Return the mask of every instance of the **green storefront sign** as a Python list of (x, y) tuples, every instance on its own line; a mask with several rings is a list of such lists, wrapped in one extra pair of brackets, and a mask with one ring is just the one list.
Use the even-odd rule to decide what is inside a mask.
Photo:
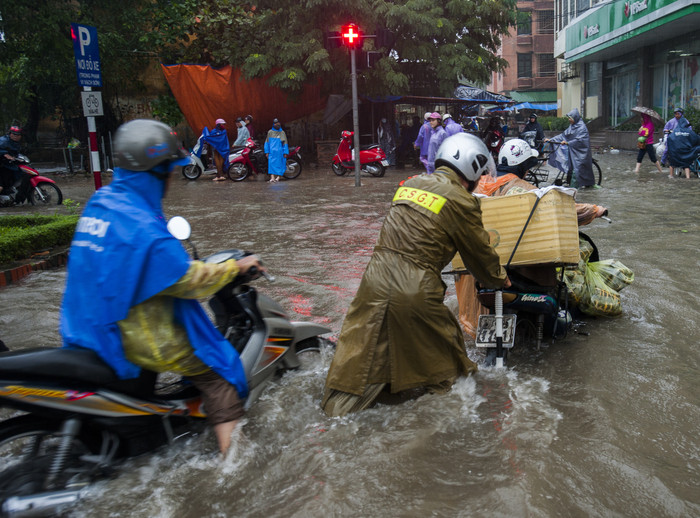
[(700, 0), (619, 0), (601, 6), (574, 24), (566, 28), (566, 45), (565, 58), (567, 62), (574, 61), (651, 30), (693, 13), (700, 13)]

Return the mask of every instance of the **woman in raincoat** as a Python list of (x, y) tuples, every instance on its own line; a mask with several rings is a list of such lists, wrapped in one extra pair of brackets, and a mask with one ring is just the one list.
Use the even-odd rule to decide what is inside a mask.
[(264, 151), (268, 160), (268, 174), (271, 176), (270, 183), (276, 183), (286, 170), (286, 159), (289, 153), (288, 142), (285, 131), (281, 129), (281, 122), (275, 117), (272, 128), (268, 132), (264, 145)]
[(545, 139), (545, 142), (562, 143), (550, 157), (548, 163), (553, 166), (565, 172), (573, 171), (574, 175), (571, 181), (571, 187), (579, 188), (592, 186), (596, 184), (592, 166), (592, 156), (589, 133), (578, 109), (574, 108), (567, 115), (570, 125), (563, 133), (550, 139)]

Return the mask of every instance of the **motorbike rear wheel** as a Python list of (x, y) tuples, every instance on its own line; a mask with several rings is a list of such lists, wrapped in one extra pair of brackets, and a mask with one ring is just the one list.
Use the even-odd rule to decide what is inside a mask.
[(47, 419), (29, 414), (9, 419), (0, 424), (0, 491), (0, 506), (11, 496), (26, 496), (44, 492), (68, 489), (77, 489), (88, 484), (99, 463), (85, 461), (82, 457), (99, 452), (99, 445), (95, 445), (91, 448), (82, 435), (72, 441), (62, 468), (51, 480), (49, 475), (61, 440), (61, 421)]
[(183, 176), (187, 179), (193, 181), (199, 178), (202, 173), (202, 169), (198, 165), (194, 164), (183, 166), (182, 171)]
[(385, 168), (381, 163), (377, 162), (373, 162), (362, 166), (362, 170), (368, 173), (372, 176), (377, 177), (383, 177), (385, 173)]
[(61, 205), (63, 200), (61, 189), (56, 184), (49, 182), (39, 182), (35, 187), (31, 188), (28, 197), (29, 202), (33, 205), (45, 205), (54, 204)]
[(302, 165), (300, 161), (295, 158), (287, 158), (286, 163), (286, 169), (283, 175), (284, 179), (292, 179), (297, 178), (300, 174), (302, 170)]
[(337, 176), (342, 176), (346, 174), (348, 170), (340, 164), (336, 164), (334, 161), (332, 164), (332, 168), (334, 172)]
[(231, 180), (236, 182), (244, 180), (248, 177), (251, 172), (250, 168), (248, 165), (238, 162), (237, 163), (231, 164), (228, 170), (228, 176)]

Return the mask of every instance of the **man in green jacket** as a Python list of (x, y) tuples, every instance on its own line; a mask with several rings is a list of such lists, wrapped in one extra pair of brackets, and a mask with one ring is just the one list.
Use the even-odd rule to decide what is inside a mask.
[(329, 416), (340, 416), (370, 407), (383, 390), (393, 394), (421, 387), (433, 392), (447, 392), (458, 376), (476, 371), (477, 367), (466, 355), (463, 333), (456, 318), (443, 303), (446, 288), (440, 273), (458, 252), (471, 273), (486, 287), (499, 288), (510, 284), (482, 224), (479, 201), (471, 194), (482, 174), (492, 174), (495, 167), (488, 150), (481, 140), (472, 135), (461, 133), (445, 139), (435, 156), (436, 171), (431, 175), (423, 174), (405, 181), (396, 192), (372, 256), (342, 327), (334, 358), (328, 373), (322, 407)]

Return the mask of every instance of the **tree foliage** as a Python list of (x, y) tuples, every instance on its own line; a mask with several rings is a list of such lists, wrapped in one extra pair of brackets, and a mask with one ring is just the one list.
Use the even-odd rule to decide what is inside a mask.
[[(71, 22), (97, 27), (102, 68), (104, 106), (109, 108), (109, 100), (145, 91), (147, 87), (140, 79), (145, 68), (155, 60), (166, 63), (197, 63), (241, 68), (247, 77), (268, 77), (268, 82), (290, 92), (299, 92), (306, 83), (320, 81), (327, 92), (346, 92), (349, 88), (349, 60), (346, 48), (328, 50), (323, 46), (323, 31), (338, 30), (342, 24), (355, 21), (366, 34), (374, 34), (379, 26), (392, 30), (397, 37), (391, 49), (375, 49), (374, 39), (365, 39), (365, 50), (383, 50), (384, 56), (373, 68), (360, 71), (360, 84), (364, 94), (450, 95), (461, 76), (474, 83), (487, 83), (492, 71), (501, 70), (508, 64), (495, 55), (502, 37), (516, 20), (515, 0), (358, 0), (351, 2), (336, 0), (261, 0), (255, 4), (231, 0), (89, 0), (0, 0), (0, 12), (7, 42), (0, 44), (0, 121), (6, 128), (14, 118), (22, 120), (31, 130), (40, 118), (58, 111), (67, 117), (80, 115), (80, 99), (69, 27)], [(117, 124), (119, 114), (106, 113), (105, 119)]]

